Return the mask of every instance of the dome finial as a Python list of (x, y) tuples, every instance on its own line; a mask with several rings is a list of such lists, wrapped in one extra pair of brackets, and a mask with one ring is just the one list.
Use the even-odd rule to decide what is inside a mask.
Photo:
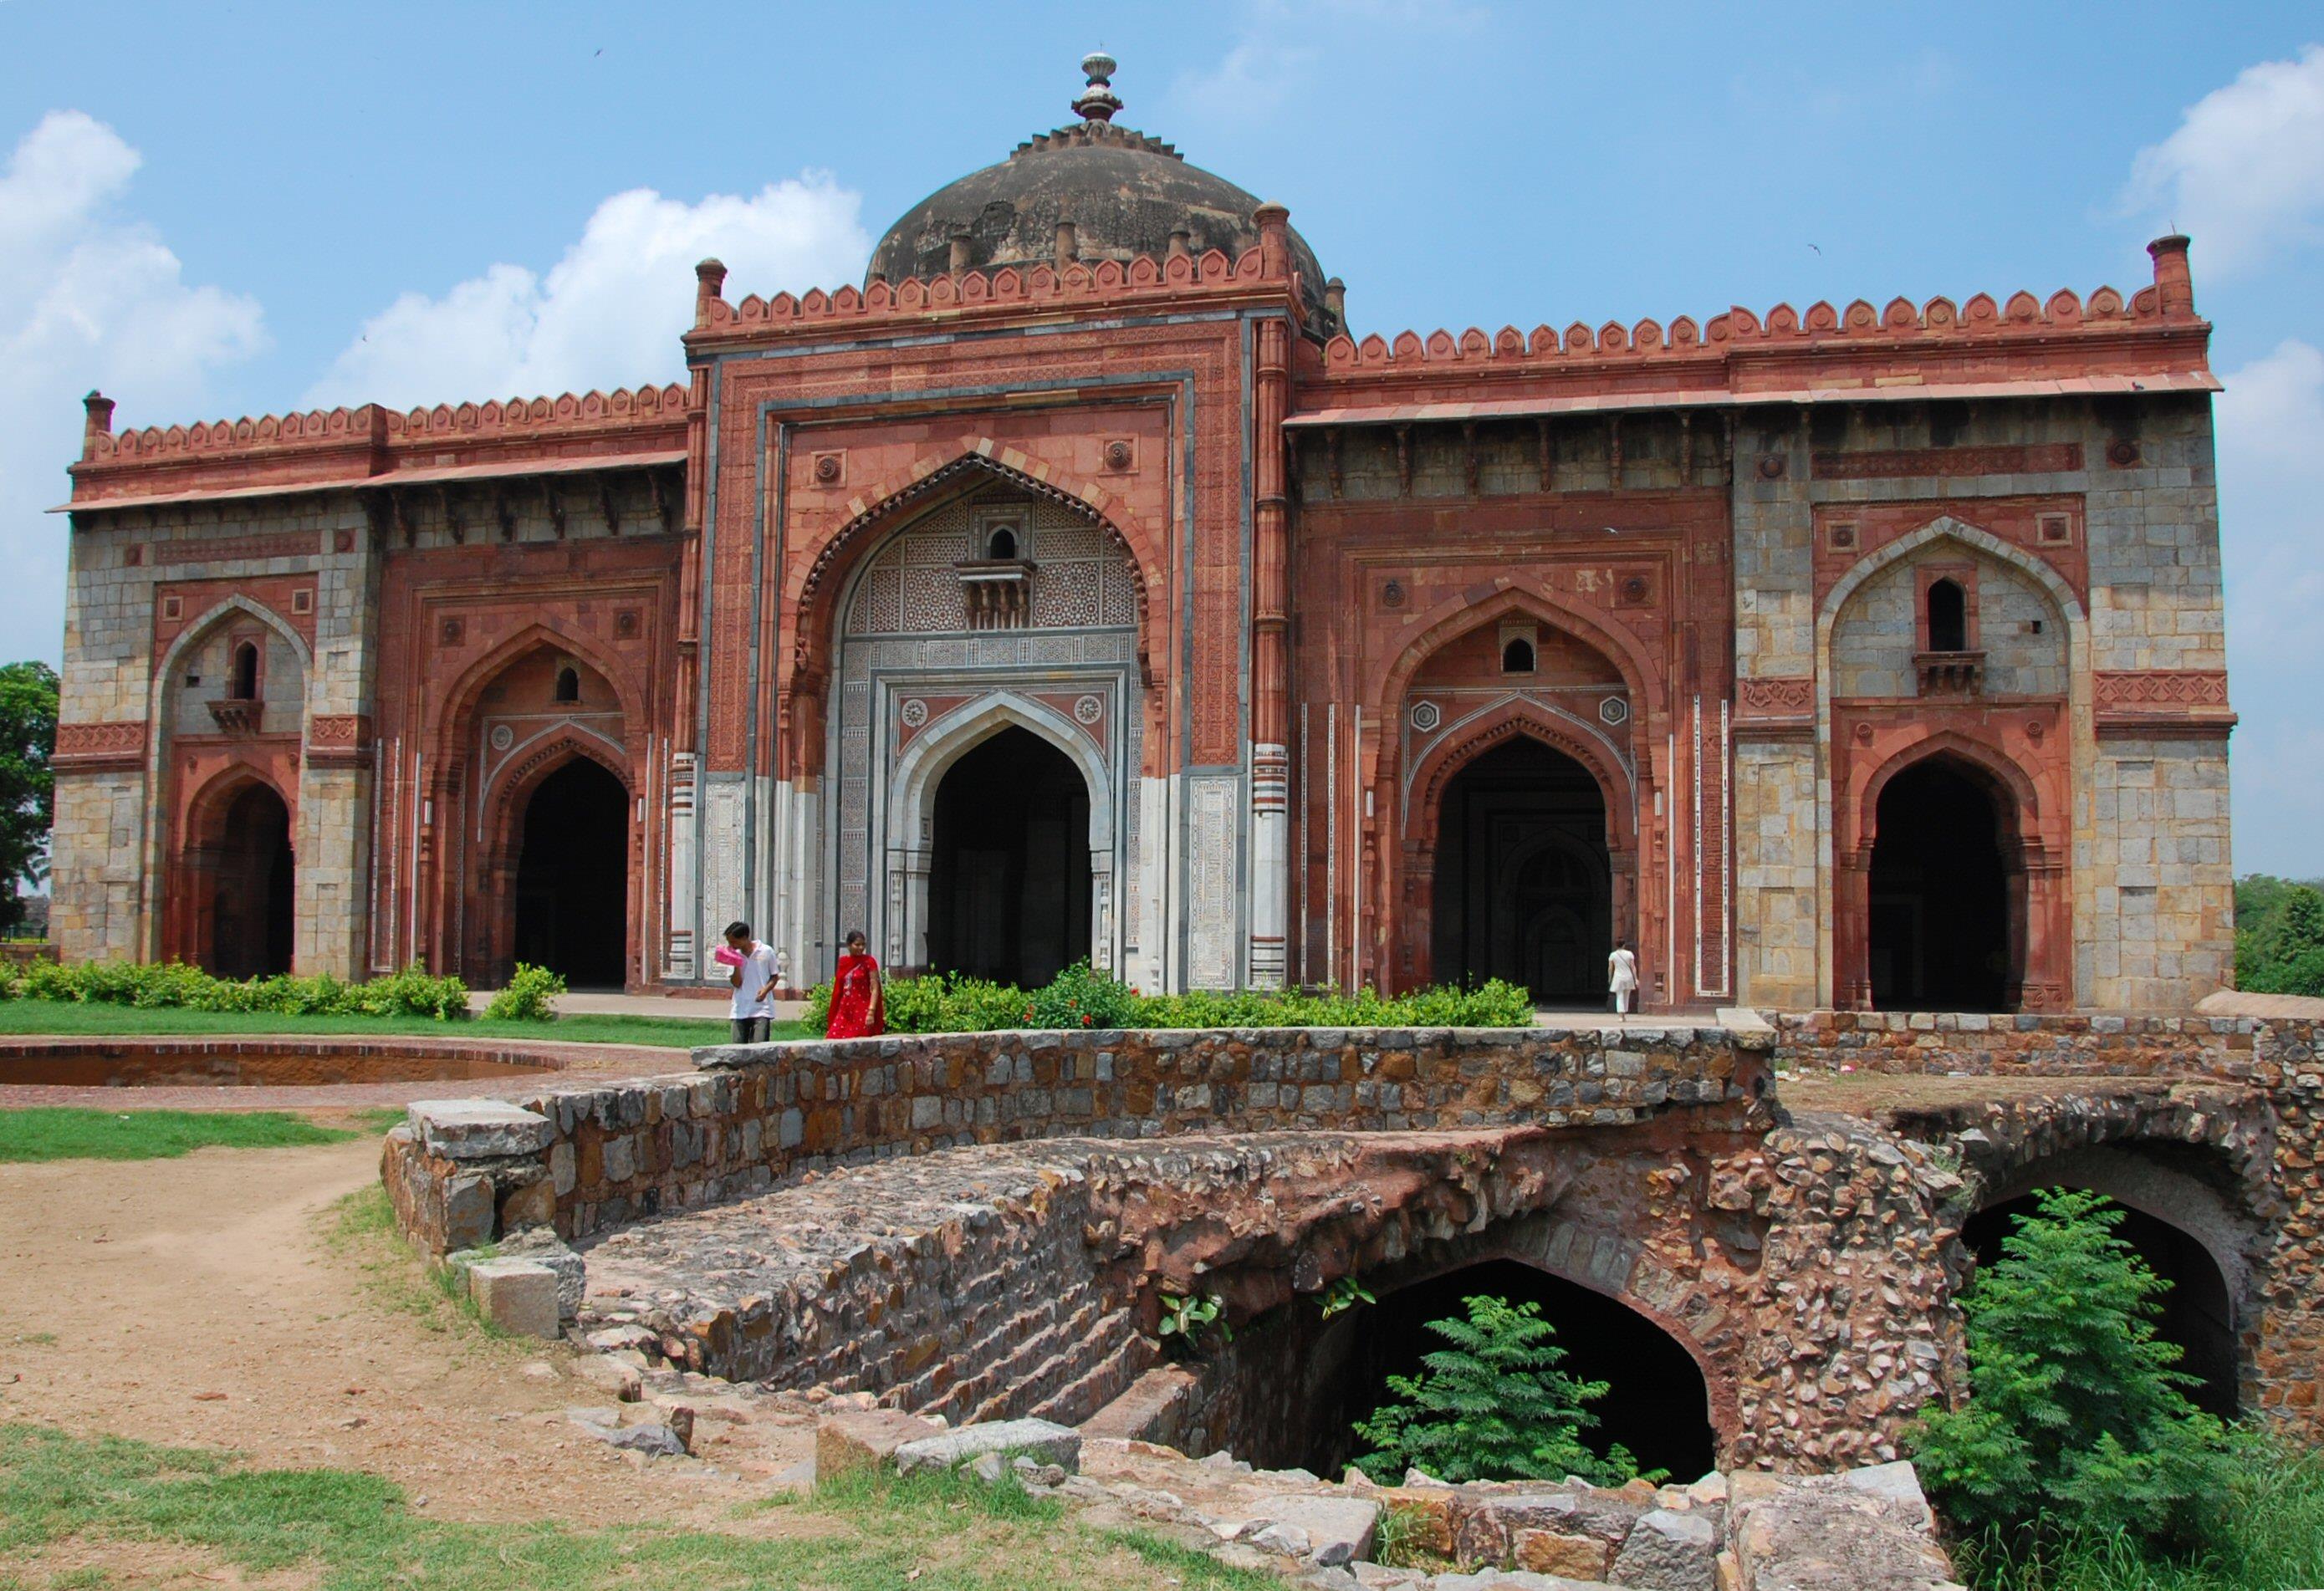
[(1073, 103), (1073, 107), (1083, 118), (1108, 124), (1123, 103), (1111, 87), (1110, 79), (1119, 64), (1112, 57), (1101, 51), (1085, 56), (1081, 64), (1088, 80), (1084, 91)]

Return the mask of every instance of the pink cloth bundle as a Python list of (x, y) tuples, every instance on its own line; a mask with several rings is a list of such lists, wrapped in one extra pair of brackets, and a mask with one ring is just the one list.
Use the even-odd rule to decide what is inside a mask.
[(738, 967), (743, 963), (744, 956), (729, 946), (721, 945), (713, 952), (713, 960), (723, 965), (730, 967)]

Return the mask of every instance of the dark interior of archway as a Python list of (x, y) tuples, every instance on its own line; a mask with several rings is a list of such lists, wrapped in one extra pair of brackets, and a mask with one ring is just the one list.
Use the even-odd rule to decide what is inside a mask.
[(515, 892), (513, 959), (559, 972), (571, 988), (622, 989), (625, 982), (627, 934), (629, 796), (619, 778), (602, 765), (586, 757), (576, 757), (542, 779), (530, 796), (523, 818)]
[[(2162, 1313), (2156, 1321), (2158, 1335), (2179, 1347), (2184, 1355), (2178, 1367), (2201, 1382), (2187, 1394), (2198, 1406), (2227, 1420), (2236, 1417), (2238, 1397), (2237, 1344), (2226, 1283), (2218, 1265), (2199, 1239), (2165, 1221), (2127, 1207), (2115, 1234), (2132, 1246), (2156, 1274), (2172, 1284), (2161, 1297)], [(2035, 1197), (2030, 1193), (1983, 1209), (1965, 1222), (1962, 1239), (1982, 1266), (2001, 1257), (2001, 1242), (2014, 1228), (2017, 1219), (2036, 1210)]]
[(1609, 1390), (1591, 1407), (1599, 1423), (1584, 1434), (1585, 1443), (1601, 1454), (1616, 1442), (1628, 1448), (1641, 1470), (1664, 1469), (1683, 1484), (1715, 1468), (1716, 1454), (1705, 1381), (1691, 1355), (1662, 1328), (1614, 1299), (1518, 1262), (1498, 1260), (1472, 1265), (1385, 1295), (1355, 1315), (1336, 1374), (1314, 1384), (1310, 1394), (1309, 1450), (1298, 1462), (1318, 1474), (1333, 1475), (1363, 1451), (1351, 1427), (1389, 1398), (1387, 1375), (1419, 1374), (1424, 1356), (1448, 1346), (1425, 1326), (1434, 1320), (1467, 1317), (1463, 1299), (1479, 1294), (1539, 1303), (1567, 1356), (1558, 1367), (1579, 1379), (1606, 1381)]
[(208, 970), (223, 978), (247, 978), (289, 972), (292, 963), (295, 903), (295, 871), (287, 805), (272, 787), (254, 782), (234, 796), (223, 816), (213, 898), (214, 918)]
[(1067, 964), (1088, 954), (1092, 904), (1089, 851), (1089, 792), (1082, 772), (1065, 754), (1028, 731), (1012, 725), (964, 754), (944, 776), (936, 796), (929, 893), (928, 956), (931, 967), (1033, 989), (1046, 985)]
[(2000, 813), (1989, 786), (1939, 757), (1896, 773), (1880, 795), (1868, 889), (1870, 977), (1874, 1004), (1883, 1009), (1996, 1011), (2007, 1009), (2021, 973), (2011, 966), (2008, 884), (2001, 847)]
[(1604, 796), (1594, 777), (1577, 759), (1522, 736), (1478, 757), (1454, 777), (1442, 800), (1435, 860), (1433, 960), (1438, 980), (1474, 985), (1492, 977), (1527, 987), (1541, 1004), (1600, 1007), (1606, 1000), (1605, 960), (1614, 943)]

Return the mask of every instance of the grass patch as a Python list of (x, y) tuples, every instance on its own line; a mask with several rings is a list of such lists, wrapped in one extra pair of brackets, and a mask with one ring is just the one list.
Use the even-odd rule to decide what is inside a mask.
[[(33, 999), (0, 1001), (0, 1035), (78, 1036), (203, 1036), (217, 1035), (410, 1035), (447, 1040), (505, 1038), (687, 1049), (726, 1043), (732, 1032), (725, 1019), (578, 1014), (545, 1023), (478, 1018), (445, 1022), (424, 1016), (304, 1016), (262, 1012), (228, 1012)], [(814, 1037), (803, 1023), (775, 1023), (773, 1039)]]
[(1960, 1573), (1979, 1591), (2282, 1591), (2290, 1587), (2324, 1586), (2324, 1450), (2298, 1453), (2257, 1432), (2245, 1430), (2234, 1442), (2235, 1469), (2227, 1495), (2218, 1499), (2218, 1525), (2201, 1552), (2175, 1561), (2142, 1552), (2137, 1542), (2119, 1533), (2078, 1529), (2051, 1530), (2014, 1540), (1992, 1534), (1966, 1542), (1955, 1553)]
[(359, 1132), (319, 1127), (299, 1116), (280, 1112), (215, 1113), (161, 1110), (114, 1111), (75, 1108), (0, 1108), (0, 1163), (90, 1159), (120, 1161), (177, 1157), (201, 1147), (262, 1148), (304, 1146), (338, 1142), (362, 1136)]
[(322, 1217), (321, 1234), (327, 1248), (361, 1271), (361, 1288), (377, 1308), (409, 1317), (424, 1330), (441, 1336), (478, 1338), (503, 1344), (521, 1344), (537, 1354), (545, 1345), (530, 1338), (518, 1338), (484, 1319), (465, 1287), (463, 1273), (435, 1262), (413, 1250), (396, 1226), (392, 1207), (384, 1188), (374, 1182), (350, 1192), (330, 1205)]
[(475, 1525), (417, 1516), (401, 1488), (372, 1476), (333, 1470), (246, 1470), (217, 1455), (0, 1424), (0, 1586), (51, 1586), (43, 1559), (51, 1547), (86, 1562), (108, 1542), (160, 1543), (196, 1551), (250, 1575), (292, 1568), (311, 1576), (318, 1591), (1151, 1591), (1159, 1568), (1198, 1591), (1262, 1591), (1283, 1582), (1227, 1567), (1141, 1533), (1101, 1534), (1073, 1522), (1055, 1502), (1033, 1497), (1010, 1483), (991, 1489), (956, 1476), (866, 1477), (805, 1497), (787, 1516), (820, 1515), (800, 1537), (769, 1539), (635, 1524), (593, 1530), (554, 1524)]

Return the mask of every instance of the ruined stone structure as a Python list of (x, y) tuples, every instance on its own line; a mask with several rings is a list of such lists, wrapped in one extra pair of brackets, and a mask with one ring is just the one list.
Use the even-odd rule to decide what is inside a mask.
[(2182, 237), (2162, 238), (2136, 290), (1729, 310), (1700, 319), (1366, 336), (1287, 216), (1124, 126), (1099, 56), (1076, 122), (936, 192), (890, 229), (862, 286), (729, 299), (722, 265), (702, 263), (682, 385), (118, 431), (94, 395), (69, 506), (73, 529), (54, 888), (65, 952), (361, 974), (412, 961), (490, 983), (519, 958), (632, 988), (709, 983), (706, 942), (735, 915), (761, 924), (802, 986), (828, 972), (839, 931), (861, 924), (890, 967), (953, 966), (1033, 982), (1081, 955), (1146, 989), (1514, 979), (1550, 1003), (1595, 999), (1612, 939), (1637, 945), (1647, 1006), (2183, 1011), (2230, 972), (2226, 681), (2206, 343)]
[[(1029, 1417), (1331, 1473), (1397, 1343), (1406, 1300), (1440, 1311), (1464, 1288), (1554, 1287), (1560, 1342), (1600, 1362), (1631, 1403), (1607, 1434), (1674, 1473), (1719, 1466), (1818, 1470), (1893, 1460), (1916, 1412), (1966, 1392), (1959, 1288), (2032, 1189), (2089, 1187), (2128, 1207), (2125, 1235), (2172, 1284), (2163, 1328), (2217, 1412), (2265, 1413), (2310, 1442), (2323, 1435), (2324, 1072), (2314, 1020), (1818, 1014), (1767, 1025), (1737, 1011), (1727, 1027), (1650, 1029), (994, 1034), (703, 1050), (693, 1074), (544, 1089), (503, 1107), (417, 1107), (386, 1144), (383, 1172), (403, 1229), (438, 1255), (547, 1227), (583, 1253), (588, 1279), (579, 1321), (682, 1366), (770, 1387), (865, 1393), (891, 1407), (961, 1421)], [(1214, 1299), (1235, 1330), (1185, 1363), (1167, 1363), (1157, 1329), (1167, 1296)], [(1378, 1301), (1334, 1317), (1319, 1301), (1351, 1279)]]

